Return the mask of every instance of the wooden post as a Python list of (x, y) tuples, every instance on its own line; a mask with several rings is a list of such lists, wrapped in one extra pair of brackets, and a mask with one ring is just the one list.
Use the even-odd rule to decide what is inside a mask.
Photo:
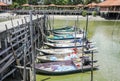
[[(25, 29), (27, 37), (26, 36), (26, 41), (29, 41), (28, 40), (28, 34), (27, 29), (28, 31), (28, 25), (26, 17), (24, 17), (24, 20), (26, 24), (25, 25)], [(29, 53), (29, 61), (31, 64), (31, 58), (30, 60), (31, 57)], [(28, 44), (27, 42), (25, 43)], [(22, 21), (23, 23), (23, 20)]]
[[(37, 43), (36, 41), (37, 47), (38, 49), (39, 47), (39, 35), (37, 37)], [(39, 17), (37, 13), (37, 23), (36, 23), (38, 27)], [(38, 33), (39, 34), (39, 27), (35, 28), (37, 29)]]
[(0, 48), (2, 48), (1, 42), (1, 38), (0, 41)]
[(26, 39), (26, 35), (25, 34), (25, 38), (24, 49), (24, 73), (23, 80), (26, 81), (26, 41), (27, 43)]
[[(27, 37), (27, 27), (25, 25), (25, 31), (26, 31), (25, 35), (24, 46), (24, 75), (23, 80), (26, 81), (27, 81), (27, 76), (26, 63), (26, 59), (27, 47), (27, 40), (28, 42)], [(23, 19), (22, 22), (23, 24)], [(26, 21), (26, 20), (25, 19), (25, 21)], [(27, 22), (26, 23), (27, 25)]]
[(93, 52), (92, 50), (91, 62), (92, 60), (91, 69), (91, 81), (93, 81)]
[[(85, 39), (84, 41), (85, 37), (85, 33), (84, 35), (85, 30), (84, 32), (85, 28), (83, 28), (83, 35), (82, 48), (82, 62), (84, 59), (83, 60), (84, 54), (84, 53), (85, 45), (84, 47)], [(82, 63), (82, 73), (83, 71), (83, 61)]]
[(86, 29), (85, 34), (86, 32), (85, 39), (87, 39), (87, 35), (88, 25), (88, 12), (87, 10), (86, 22)]
[(35, 68), (35, 49), (34, 44), (33, 31), (33, 27), (32, 14), (32, 10), (29, 11), (30, 17), (30, 30), (31, 42), (31, 46), (32, 58), (32, 66), (31, 64), (32, 68), (32, 74), (31, 78), (32, 80), (30, 81), (36, 81)]
[[(20, 25), (18, 21), (17, 20), (18, 27), (17, 31), (18, 30), (20, 29)], [(17, 32), (16, 36), (17, 38), (17, 43), (19, 39), (19, 37), (17, 37), (19, 35)], [(18, 43), (18, 48), (20, 46)]]

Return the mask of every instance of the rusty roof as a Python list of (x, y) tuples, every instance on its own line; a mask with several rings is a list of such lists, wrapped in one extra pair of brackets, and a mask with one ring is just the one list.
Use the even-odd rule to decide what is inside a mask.
[(28, 4), (24, 4), (21, 6), (25, 6), (26, 7), (31, 5)]
[(75, 6), (81, 7), (84, 5), (82, 4), (78, 4)]
[(57, 5), (57, 7), (69, 7), (67, 8), (72, 7), (76, 7), (76, 5)]
[(49, 4), (49, 6), (57, 6), (54, 4)]
[(120, 0), (115, 0), (114, 2), (109, 5), (113, 6), (120, 6)]
[(120, 0), (108, 0), (104, 1), (98, 4), (98, 6), (102, 7), (113, 6), (120, 6)]
[(93, 7), (94, 7), (98, 5), (97, 3), (93, 2), (91, 3), (90, 3), (86, 6)]
[(6, 3), (0, 2), (0, 6), (8, 6)]

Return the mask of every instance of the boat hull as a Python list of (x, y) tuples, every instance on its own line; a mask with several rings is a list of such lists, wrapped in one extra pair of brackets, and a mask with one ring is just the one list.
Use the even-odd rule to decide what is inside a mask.
[[(59, 75), (63, 74), (61, 75), (65, 74), (76, 73), (80, 72), (78, 73), (83, 72), (90, 71), (91, 69), (91, 65), (87, 65), (79, 68), (77, 67), (72, 63), (69, 62), (71, 61), (66, 61), (62, 62), (56, 62), (48, 63), (54, 65), (57, 63), (57, 64), (61, 64), (62, 65), (63, 64), (72, 66), (74, 69), (73, 70), (69, 70), (69, 68), (65, 71), (57, 71), (51, 70), (53, 71), (41, 69), (41, 67), (45, 67), (40, 65), (43, 65), (41, 64), (36, 64), (35, 67), (37, 73), (39, 73), (51, 75)], [(93, 66), (93, 70), (97, 70), (98, 68), (98, 66)], [(51, 65), (48, 66), (51, 67)], [(45, 63), (44, 62), (44, 64), (45, 64)]]

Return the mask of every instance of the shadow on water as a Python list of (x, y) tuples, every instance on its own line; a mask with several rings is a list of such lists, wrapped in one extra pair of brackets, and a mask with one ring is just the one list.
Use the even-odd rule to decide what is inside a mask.
[(51, 78), (50, 77), (46, 78), (39, 81), (46, 81)]

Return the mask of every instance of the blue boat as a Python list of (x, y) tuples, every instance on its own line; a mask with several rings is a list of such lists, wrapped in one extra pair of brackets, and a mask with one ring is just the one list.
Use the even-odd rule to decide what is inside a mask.
[(76, 39), (80, 39), (81, 38), (82, 39), (83, 38), (83, 34), (68, 34), (64, 35), (51, 35), (47, 37), (48, 39), (55, 40), (63, 40)]

